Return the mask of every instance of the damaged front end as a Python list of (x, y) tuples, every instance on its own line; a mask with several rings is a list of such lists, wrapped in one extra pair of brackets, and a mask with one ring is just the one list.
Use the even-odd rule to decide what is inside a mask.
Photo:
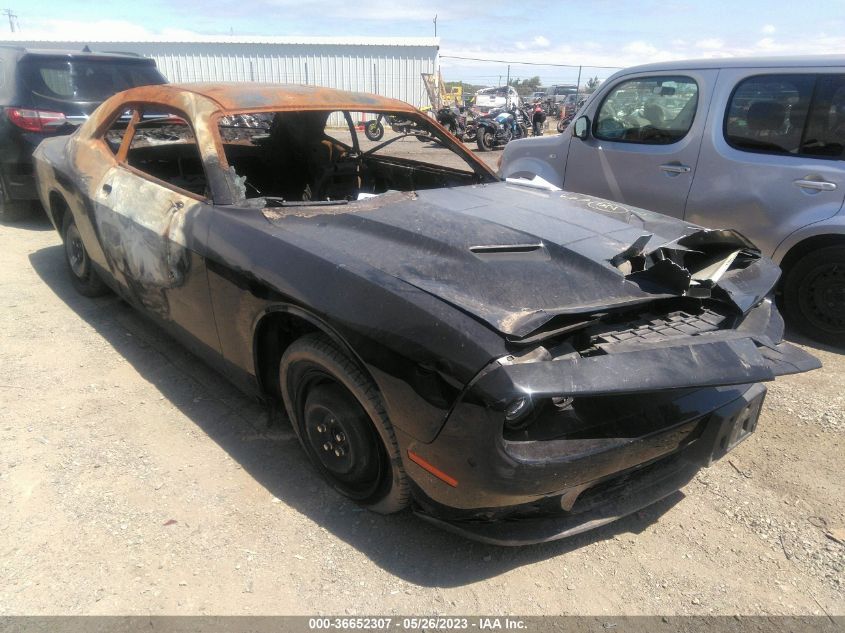
[[(746, 240), (734, 232), (701, 230), (648, 250), (649, 234), (607, 262), (656, 299), (580, 315), (558, 315), (525, 336), (507, 338), (512, 353), (495, 361), (478, 374), (454, 408), (436, 440), (427, 446), (412, 446), (416, 453), (437, 455), (439, 467), (460, 483), (445, 490), (431, 481), (420, 481), (421, 515), (443, 527), (489, 543), (520, 544), (552, 540), (588, 530), (645, 507), (683, 487), (699, 469), (725, 454), (754, 431), (766, 392), (760, 382), (821, 367), (817, 358), (783, 341), (783, 322), (770, 296), (780, 271)], [(475, 438), (471, 452), (451, 450), (451, 446), (467, 447), (467, 437)]]
[(782, 342), (783, 322), (772, 302), (772, 293), (780, 271), (742, 236), (732, 231), (699, 230), (647, 251), (647, 243), (653, 236), (646, 234), (608, 261), (630, 281), (657, 298), (649, 302), (622, 306), (584, 315), (565, 315), (550, 319), (540, 328), (521, 338), (508, 338), (515, 353), (499, 360), (479, 376), (475, 385), (494, 405), (502, 403), (501, 394), (521, 391), (531, 395), (602, 395), (640, 391), (741, 384), (771, 380), (777, 376), (821, 367), (817, 359), (794, 346)]

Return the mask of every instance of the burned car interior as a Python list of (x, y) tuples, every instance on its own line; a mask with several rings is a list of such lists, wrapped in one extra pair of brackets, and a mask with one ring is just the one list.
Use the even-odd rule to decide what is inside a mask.
[[(373, 144), (357, 134), (352, 112), (313, 110), (227, 114), (219, 119), (218, 128), (226, 161), (243, 188), (243, 196), (250, 206), (281, 206), (294, 203), (347, 202), (391, 191), (409, 191), (476, 184), (496, 180), (490, 174), (478, 169), (477, 165), (456, 153), (440, 132), (423, 117), (402, 116), (408, 126), (405, 132)], [(155, 109), (139, 113), (138, 120), (130, 127), (132, 135), (126, 158), (127, 164), (157, 179), (206, 199), (211, 197), (194, 131), (181, 114)], [(105, 134), (106, 145), (116, 154), (127, 126), (128, 115), (124, 113)], [(425, 143), (438, 150), (429, 163), (410, 151), (401, 151), (407, 141)], [(444, 148), (450, 157), (444, 160)]]
[(105, 139), (111, 150), (117, 153), (122, 135), (128, 127), (132, 135), (125, 162), (130, 166), (157, 179), (201, 197), (210, 197), (201, 157), (194, 133), (187, 121), (180, 114), (155, 111), (139, 112), (138, 120), (127, 126), (126, 115), (121, 116), (106, 134)]
[(223, 117), (218, 125), (227, 162), (244, 184), (246, 198), (263, 200), (268, 206), (277, 206), (285, 202), (353, 201), (368, 195), (376, 195), (391, 191), (409, 191), (476, 184), (493, 180), (490, 175), (477, 170), (476, 166), (455, 156), (453, 161), (433, 163), (410, 158), (412, 152), (397, 151), (406, 143), (422, 142), (437, 146), (442, 155), (445, 143), (441, 133), (422, 117), (414, 119), (403, 115), (411, 124), (407, 132), (393, 136), (379, 143), (369, 143), (357, 134), (351, 112), (305, 111), (288, 112), (235, 114)]

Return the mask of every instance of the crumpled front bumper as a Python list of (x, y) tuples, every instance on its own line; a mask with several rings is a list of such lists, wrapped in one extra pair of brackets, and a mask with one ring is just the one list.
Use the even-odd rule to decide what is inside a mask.
[(770, 381), (779, 376), (808, 371), (822, 367), (819, 360), (796, 346), (783, 342), (775, 344), (770, 336), (739, 329), (720, 331), (655, 343), (644, 341), (615, 344), (612, 352), (601, 356), (583, 357), (576, 355), (562, 360), (505, 365), (483, 374), (472, 388), (489, 402), (504, 404), (516, 394), (530, 393), (535, 398), (545, 397), (619, 394), (696, 387), (735, 385)]
[(671, 495), (686, 485), (701, 468), (720, 458), (737, 443), (735, 430), (744, 426), (747, 432), (742, 439), (753, 432), (766, 391), (762, 385), (756, 384), (747, 389), (742, 395), (708, 414), (699, 426), (701, 431), (665, 455), (548, 496), (542, 502), (509, 509), (497, 517), (494, 512), (489, 519), (451, 517), (442, 518), (418, 509), (418, 515), (444, 529), (484, 543), (508, 546), (525, 545), (558, 540), (600, 527), (643, 509)]
[[(470, 385), (433, 442), (402, 441), (403, 447), (450, 476), (456, 485), (450, 485), (412, 464), (405, 465), (415, 484), (421, 514), (446, 528), (490, 543), (517, 544), (553, 540), (594, 528), (636, 511), (681, 488), (699, 470), (737, 444), (737, 416), (746, 416), (755, 425), (766, 389), (760, 384), (783, 375), (820, 368), (819, 360), (797, 347), (780, 341), (783, 322), (768, 299), (750, 312), (740, 327), (656, 341), (627, 341), (606, 347), (603, 354), (588, 356), (570, 354), (553, 359), (493, 363)], [(503, 432), (505, 408), (516, 399), (526, 397), (537, 403), (573, 398), (576, 426), (584, 421), (586, 432), (571, 434), (564, 420), (563, 435), (527, 441), (510, 441)], [(612, 430), (602, 429), (606, 412)], [(540, 418), (531, 425), (542, 425), (546, 420)]]

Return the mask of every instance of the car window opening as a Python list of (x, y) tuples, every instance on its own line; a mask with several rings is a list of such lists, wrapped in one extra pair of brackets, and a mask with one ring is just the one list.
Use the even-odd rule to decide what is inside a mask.
[(183, 190), (206, 198), (210, 197), (207, 181), (198, 145), (192, 129), (182, 117), (177, 114), (162, 112), (145, 112), (137, 125), (128, 150), (127, 163), (145, 174)]
[[(356, 201), (390, 192), (402, 192), (492, 182), (496, 179), (469, 155), (463, 153), (424, 116), (402, 112), (363, 113), (315, 111), (248, 113), (222, 116), (218, 127), (227, 163), (241, 182), (245, 202), (251, 206), (295, 206)], [(381, 133), (370, 138), (356, 129), (356, 121), (369, 120)]]

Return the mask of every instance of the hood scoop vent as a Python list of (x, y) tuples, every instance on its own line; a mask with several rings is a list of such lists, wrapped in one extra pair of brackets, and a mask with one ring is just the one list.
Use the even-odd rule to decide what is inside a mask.
[(482, 260), (493, 260), (500, 261), (513, 260), (520, 261), (549, 259), (549, 255), (542, 243), (536, 243), (534, 244), (487, 245), (472, 246), (469, 250), (477, 257)]

